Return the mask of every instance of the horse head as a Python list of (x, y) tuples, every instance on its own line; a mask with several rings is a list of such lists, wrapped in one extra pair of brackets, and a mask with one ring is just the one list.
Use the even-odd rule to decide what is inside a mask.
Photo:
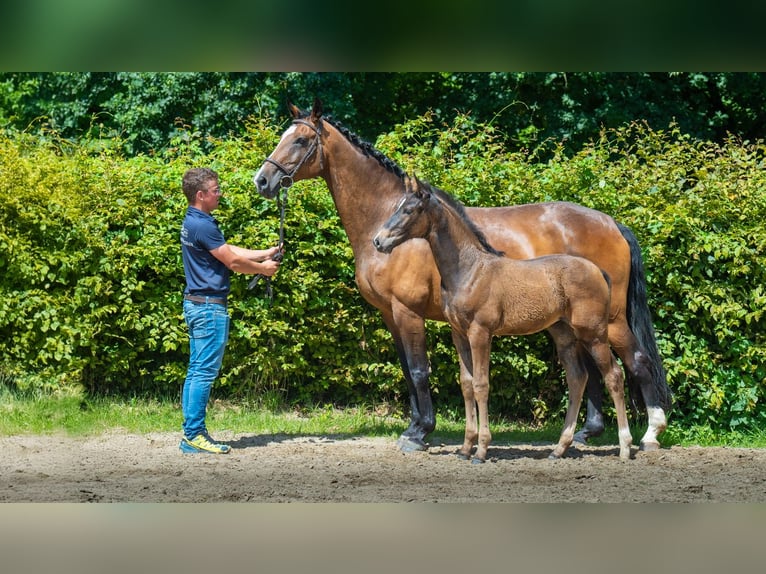
[(288, 188), (296, 181), (313, 178), (319, 175), (324, 166), (321, 141), (322, 133), (322, 117), (323, 111), (321, 101), (317, 98), (310, 113), (303, 113), (289, 101), (288, 108), (293, 118), (291, 125), (284, 131), (277, 146), (253, 177), (253, 182), (260, 195), (268, 199), (276, 197), (280, 190)]

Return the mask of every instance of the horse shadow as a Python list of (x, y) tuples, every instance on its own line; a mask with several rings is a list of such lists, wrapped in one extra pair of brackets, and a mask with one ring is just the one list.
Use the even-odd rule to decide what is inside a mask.
[[(492, 462), (522, 460), (548, 460), (557, 443), (516, 443), (498, 444), (492, 443), (489, 448), (487, 454), (487, 462)], [(592, 456), (599, 457), (612, 457), (619, 458), (620, 446), (608, 447), (573, 444), (566, 452), (562, 459), (581, 459)], [(437, 447), (431, 447), (429, 453), (434, 456), (456, 457), (461, 444), (444, 444)]]
[[(293, 442), (298, 440), (319, 445), (339, 442), (352, 441), (365, 435), (349, 433), (328, 434), (284, 433), (270, 433), (264, 434), (244, 435), (226, 442), (234, 450), (257, 448), (272, 446), (276, 443)], [(487, 461), (491, 462), (510, 461), (528, 459), (547, 460), (557, 443), (549, 442), (528, 442), (520, 443), (513, 443), (492, 443), (488, 450)], [(574, 443), (567, 451), (563, 459), (580, 459), (591, 456), (600, 457), (619, 457), (619, 446), (593, 446)], [(461, 444), (450, 441), (430, 445), (425, 452), (429, 455), (436, 457), (452, 457), (456, 456)], [(393, 440), (390, 448), (398, 448)]]

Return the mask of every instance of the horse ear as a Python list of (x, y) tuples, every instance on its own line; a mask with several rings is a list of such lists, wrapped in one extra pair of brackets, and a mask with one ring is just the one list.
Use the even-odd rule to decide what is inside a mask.
[(288, 100), (287, 104), (290, 112), (293, 118), (295, 119), (299, 118), (301, 112), (300, 111), (298, 107), (294, 105), (291, 101)]
[(311, 119), (314, 123), (321, 118), (323, 111), (322, 103), (319, 98), (315, 98), (311, 115)]

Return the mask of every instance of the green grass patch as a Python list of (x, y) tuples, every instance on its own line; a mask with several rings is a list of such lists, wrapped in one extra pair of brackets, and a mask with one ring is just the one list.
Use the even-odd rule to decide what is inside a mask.
[[(117, 429), (132, 433), (180, 432), (182, 417), (179, 401), (171, 398), (119, 398), (109, 397), (91, 398), (75, 395), (62, 396), (16, 392), (0, 386), (0, 436), (64, 433), (77, 436), (96, 435)], [(364, 436), (397, 438), (406, 428), (409, 421), (398, 416), (387, 414), (387, 409), (371, 407), (339, 407), (323, 405), (301, 410), (266, 408), (257, 402), (212, 400), (208, 409), (208, 425), (212, 432), (226, 430), (236, 433), (281, 434), (297, 436)], [(731, 432), (715, 431), (707, 427), (678, 428), (672, 422), (661, 438), (662, 446), (720, 446), (766, 448), (766, 432), (758, 430)], [(558, 440), (562, 421), (554, 421), (540, 427), (506, 420), (494, 419), (490, 422), (494, 443), (553, 443)], [(437, 415), (437, 428), (429, 437), (430, 444), (461, 443), (464, 431), (464, 420), (454, 413)], [(610, 425), (602, 436), (591, 440), (594, 445), (618, 444), (616, 427)], [(647, 426), (633, 422), (631, 428), (636, 446)]]

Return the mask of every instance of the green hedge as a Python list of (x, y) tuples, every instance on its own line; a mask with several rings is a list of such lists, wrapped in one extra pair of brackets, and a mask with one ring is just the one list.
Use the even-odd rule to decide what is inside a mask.
[[(279, 129), (253, 118), (242, 139), (211, 140), (191, 131), (180, 134), (162, 154), (127, 158), (120, 153), (120, 141), (91, 139), (74, 144), (49, 133), (32, 137), (19, 132), (0, 136), (0, 175), (6, 195), (0, 207), (0, 376), (20, 386), (57, 390), (82, 385), (89, 393), (177, 393), (183, 381), (188, 345), (181, 310), (183, 276), (177, 233), (185, 207), (179, 181), (187, 167), (208, 165), (221, 172), (224, 201), (216, 215), (229, 242), (256, 248), (275, 244), (278, 227), (277, 205), (256, 195), (251, 176), (279, 139)], [(436, 125), (428, 114), (380, 136), (375, 145), (398, 164), (474, 205), (496, 205), (564, 199), (603, 210), (634, 230), (643, 248), (656, 331), (676, 403), (674, 423), (732, 429), (762, 426), (766, 420), (764, 389), (766, 369), (764, 268), (766, 201), (763, 145), (729, 139), (720, 145), (694, 141), (673, 126), (655, 131), (639, 123), (608, 131), (577, 154), (568, 157), (558, 143), (549, 141), (544, 149), (507, 153), (494, 129), (459, 115), (450, 126)], [(388, 402), (406, 410), (405, 390), (391, 340), (376, 309), (364, 302), (354, 285), (353, 255), (323, 180), (299, 181), (289, 192), (286, 260), (274, 282), (273, 306), (261, 293), (246, 290), (249, 276), (233, 276), (231, 339), (216, 393), (228, 396), (274, 397), (291, 404)], [(543, 421), (564, 409), (564, 380), (547, 335), (496, 339), (492, 359), (492, 412), (514, 418)], [(428, 323), (433, 390), (437, 408), (462, 411), (455, 356), (446, 324)]]

